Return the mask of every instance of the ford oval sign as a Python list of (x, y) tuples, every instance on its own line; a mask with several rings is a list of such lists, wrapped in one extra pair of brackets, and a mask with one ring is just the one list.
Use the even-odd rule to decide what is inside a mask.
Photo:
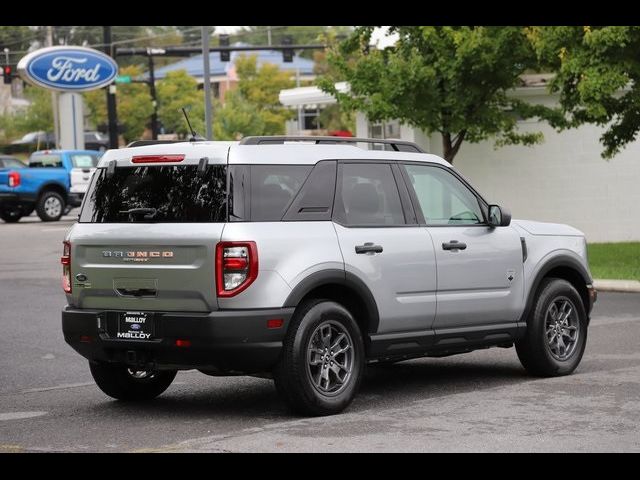
[(23, 79), (35, 85), (53, 90), (82, 92), (101, 88), (113, 82), (118, 72), (118, 66), (112, 58), (102, 52), (84, 47), (58, 46), (40, 49), (29, 54), (22, 58), (18, 64), (17, 69)]

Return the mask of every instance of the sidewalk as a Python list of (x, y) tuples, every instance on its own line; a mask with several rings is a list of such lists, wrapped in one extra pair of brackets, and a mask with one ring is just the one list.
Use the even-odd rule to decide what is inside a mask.
[(594, 286), (597, 291), (625, 292), (629, 292), (640, 293), (640, 281), (630, 280), (597, 279), (594, 279)]

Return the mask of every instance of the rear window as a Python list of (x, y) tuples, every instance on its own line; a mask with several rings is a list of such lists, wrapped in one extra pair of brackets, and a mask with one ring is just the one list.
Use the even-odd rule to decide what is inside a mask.
[(71, 156), (71, 158), (74, 168), (80, 168), (84, 169), (97, 167), (96, 166), (98, 162), (98, 157), (94, 155), (86, 154), (76, 154)]
[(63, 167), (61, 155), (51, 154), (33, 154), (29, 159), (29, 167), (32, 168)]
[(204, 222), (224, 222), (226, 218), (226, 165), (210, 165), (203, 176), (197, 175), (197, 165), (181, 165), (179, 166), (159, 166), (117, 167), (112, 177), (108, 178), (105, 169), (98, 169), (93, 179), (80, 216), (80, 223), (136, 223), (153, 222), (157, 223)]

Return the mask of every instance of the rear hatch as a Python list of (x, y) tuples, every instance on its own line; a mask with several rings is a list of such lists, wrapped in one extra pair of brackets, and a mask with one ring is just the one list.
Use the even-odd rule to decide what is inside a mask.
[[(106, 154), (91, 182), (79, 221), (70, 232), (72, 293), (70, 303), (80, 308), (138, 311), (174, 311), (205, 312), (217, 309), (215, 277), (215, 245), (220, 239), (226, 218), (226, 165), (228, 148), (205, 146), (187, 154), (155, 155), (158, 146), (116, 150)], [(107, 165), (117, 154), (117, 167), (110, 176)], [(208, 156), (208, 167), (199, 173), (199, 159)]]
[(70, 172), (70, 193), (82, 194), (86, 193), (90, 182), (91, 176), (94, 172), (98, 161), (98, 153), (94, 154), (88, 153), (78, 153), (69, 155), (71, 158), (72, 168)]

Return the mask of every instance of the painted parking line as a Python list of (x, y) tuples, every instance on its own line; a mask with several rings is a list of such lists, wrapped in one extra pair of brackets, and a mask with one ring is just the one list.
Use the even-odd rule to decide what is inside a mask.
[(34, 411), (28, 412), (16, 412), (0, 413), (0, 421), (17, 420), (37, 417), (42, 416), (47, 414), (49, 412), (38, 411)]
[(21, 394), (27, 393), (31, 393), (44, 392), (48, 391), (65, 389), (81, 387), (95, 385), (95, 382), (87, 382), (85, 383), (76, 383), (64, 384), (50, 387), (36, 388), (24, 390), (19, 393), (23, 393)]

